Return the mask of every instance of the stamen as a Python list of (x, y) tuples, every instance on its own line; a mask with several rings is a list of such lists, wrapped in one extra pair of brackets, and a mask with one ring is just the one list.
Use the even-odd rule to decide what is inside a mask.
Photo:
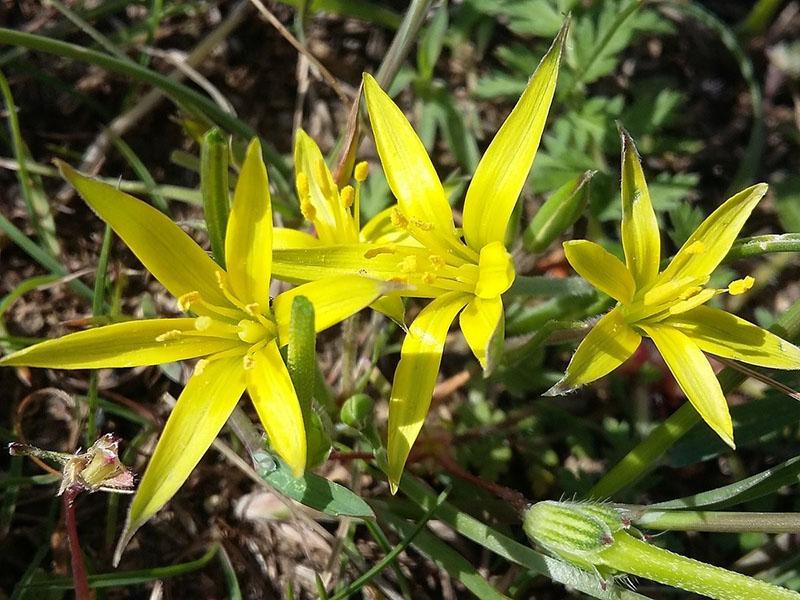
[(402, 212), (398, 207), (394, 207), (390, 214), (390, 220), (393, 226), (403, 230), (407, 229), (409, 225), (409, 220)]
[(208, 365), (210, 361), (207, 359), (201, 359), (196, 363), (193, 375), (200, 375), (205, 369)]
[(369, 259), (373, 258), (382, 254), (395, 254), (395, 250), (388, 246), (379, 246), (381, 247), (372, 248), (366, 251), (365, 251), (363, 255), (365, 259)]
[(355, 196), (355, 191), (353, 187), (347, 184), (340, 192), (340, 198), (343, 205), (345, 209), (349, 209), (354, 204)]
[(418, 261), (416, 256), (410, 255), (403, 259), (400, 264), (400, 270), (405, 273), (411, 273), (419, 271), (419, 266)]
[(354, 172), (354, 177), (357, 182), (363, 183), (367, 177), (369, 172), (369, 164), (365, 161), (361, 161), (355, 165)]
[(445, 266), (446, 262), (444, 258), (439, 255), (430, 255), (428, 258), (434, 269), (438, 270)]
[(313, 222), (316, 218), (316, 209), (309, 200), (303, 199), (300, 204), (301, 213), (306, 220)]
[(299, 172), (296, 177), (296, 185), (299, 197), (301, 202), (310, 198), (310, 188), (307, 175), (303, 172)]
[(155, 339), (158, 342), (163, 342), (172, 341), (177, 339), (181, 337), (183, 333), (182, 331), (175, 329), (177, 330), (171, 330), (157, 336)]
[(191, 291), (180, 296), (177, 301), (179, 309), (183, 312), (187, 312), (191, 308), (192, 304), (195, 304), (201, 301), (201, 297), (198, 291)]
[(228, 287), (228, 285), (225, 272), (220, 271), (216, 271), (215, 276), (219, 287), (226, 299), (239, 309), (247, 313), (248, 311), (243, 302), (242, 302), (237, 298), (235, 296)]
[(425, 272), (422, 277), (423, 282), (429, 285), (433, 285), (436, 282), (437, 278), (433, 273), (429, 272)]
[(734, 281), (729, 284), (728, 291), (731, 295), (739, 295), (744, 293), (751, 289), (755, 282), (755, 279), (751, 276), (746, 276), (745, 278), (739, 279)]
[(676, 303), (669, 307), (668, 312), (671, 315), (675, 315), (683, 313), (702, 305), (721, 292), (720, 290), (709, 288), (703, 290), (690, 298)]

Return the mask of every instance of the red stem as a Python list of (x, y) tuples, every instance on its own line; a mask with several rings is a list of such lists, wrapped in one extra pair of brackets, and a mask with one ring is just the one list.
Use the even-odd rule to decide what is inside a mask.
[(80, 491), (72, 486), (64, 491), (62, 496), (63, 502), (63, 508), (71, 559), (71, 564), (76, 600), (91, 600), (92, 596), (89, 587), (86, 569), (79, 543), (76, 518), (74, 506), (74, 501)]

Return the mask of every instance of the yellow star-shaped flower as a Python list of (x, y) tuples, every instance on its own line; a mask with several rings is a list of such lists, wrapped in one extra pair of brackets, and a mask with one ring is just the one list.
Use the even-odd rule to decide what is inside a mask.
[(625, 264), (597, 244), (586, 240), (564, 242), (566, 258), (577, 272), (596, 288), (617, 300), (617, 305), (597, 323), (578, 347), (562, 380), (547, 393), (557, 395), (602, 377), (621, 365), (636, 350), (644, 336), (652, 339), (686, 396), (702, 417), (727, 444), (734, 447), (732, 422), (723, 392), (705, 353), (760, 366), (782, 369), (800, 369), (800, 348), (733, 314), (705, 305), (711, 298), (726, 291), (734, 295), (744, 293), (755, 281), (749, 276), (731, 283), (727, 289), (705, 288), (710, 276), (727, 254), (751, 212), (767, 191), (767, 184), (757, 184), (734, 195), (713, 212), (689, 238), (664, 270), (660, 271), (661, 254), (659, 229), (637, 151), (629, 134), (622, 132), (621, 236), (625, 259)]

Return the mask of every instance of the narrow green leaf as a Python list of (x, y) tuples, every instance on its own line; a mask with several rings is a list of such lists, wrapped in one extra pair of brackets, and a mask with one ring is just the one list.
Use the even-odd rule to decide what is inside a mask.
[(426, 29), (420, 37), (417, 54), (417, 64), (420, 77), (428, 81), (432, 78), (435, 65), (439, 58), (444, 42), (445, 35), (448, 27), (448, 4), (446, 0), (439, 8)]
[(228, 145), (219, 130), (215, 128), (209, 131), (203, 139), (200, 156), (200, 178), (205, 220), (210, 241), (213, 257), (220, 266), (225, 267), (225, 235), (230, 209), (228, 171)]
[(744, 503), (772, 493), (786, 485), (797, 484), (800, 473), (800, 456), (796, 456), (762, 472), (734, 483), (715, 489), (674, 500), (656, 503), (647, 508), (666, 509), (696, 508), (705, 507), (724, 508)]
[(148, 169), (135, 152), (122, 138), (110, 129), (106, 129), (105, 132), (116, 148), (133, 170), (138, 178), (144, 183), (147, 193), (151, 197), (153, 205), (165, 214), (169, 214), (169, 208), (168, 204), (158, 191), (158, 187), (154, 179)]
[(355, 493), (343, 486), (329, 481), (312, 473), (307, 472), (300, 478), (293, 477), (291, 469), (281, 462), (272, 460), (258, 461), (258, 457), (254, 454), (253, 458), (262, 479), (283, 494), (304, 505), (313, 508), (331, 516), (340, 517), (345, 516), (363, 518), (371, 518), (375, 516), (369, 505)]
[(315, 319), (314, 308), (310, 301), (304, 296), (299, 296), (293, 299), (291, 310), (291, 319), (287, 349), (287, 366), (303, 411), (304, 420), (310, 412), (315, 379), (316, 349)]
[[(509, 598), (499, 592), (479, 574), (471, 562), (466, 559), (447, 544), (428, 531), (419, 531), (415, 525), (397, 516), (382, 503), (376, 502), (373, 505), (379, 518), (387, 523), (395, 529), (407, 540), (411, 539), (413, 546), (462, 584), (477, 597), (483, 600), (500, 600)], [(427, 520), (422, 520), (423, 525)]]

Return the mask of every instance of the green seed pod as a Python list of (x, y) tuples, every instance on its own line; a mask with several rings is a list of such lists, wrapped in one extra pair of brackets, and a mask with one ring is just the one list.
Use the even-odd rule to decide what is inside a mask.
[(374, 403), (372, 399), (366, 394), (360, 393), (352, 396), (345, 401), (340, 412), (340, 419), (342, 423), (359, 430), (363, 428), (368, 421), (372, 418)]
[(589, 182), (594, 175), (596, 171), (586, 171), (585, 173), (570, 181), (561, 187), (547, 199), (534, 216), (524, 234), (523, 241), (526, 250), (536, 253), (544, 251), (554, 240), (562, 234), (577, 221), (589, 201)]

